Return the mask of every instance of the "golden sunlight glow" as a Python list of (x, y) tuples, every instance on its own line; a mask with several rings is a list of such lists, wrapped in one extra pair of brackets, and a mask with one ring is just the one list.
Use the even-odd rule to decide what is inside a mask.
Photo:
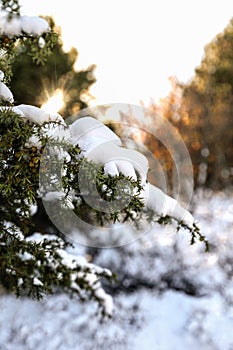
[(57, 89), (54, 94), (54, 95), (49, 98), (41, 107), (44, 110), (50, 113), (56, 113), (63, 107), (64, 103), (63, 98), (63, 94), (62, 90), (58, 89)]
[[(223, 30), (230, 20), (232, 12), (232, 0), (214, 1), (202, 1), (201, 6), (197, 0), (183, 1), (158, 0), (138, 1), (118, 1), (112, 2), (108, 0), (96, 1), (79, 1), (79, 11), (88, 15), (88, 20), (92, 25), (87, 27), (87, 16), (79, 16), (78, 21), (76, 8), (77, 0), (70, 0), (65, 7), (63, 2), (51, 0), (34, 1), (30, 0), (20, 0), (20, 11), (22, 15), (36, 16), (40, 14), (52, 16), (56, 24), (62, 28), (62, 40), (66, 51), (75, 46), (80, 54), (74, 68), (79, 70), (93, 64), (97, 66), (95, 73), (98, 82), (91, 87), (91, 94), (97, 97), (93, 104), (126, 103), (139, 105), (142, 100), (146, 106), (151, 105), (151, 99), (156, 102), (161, 98), (165, 98), (172, 88), (168, 77), (176, 76), (180, 82), (184, 83), (193, 77), (195, 67), (199, 66), (204, 54), (203, 48), (215, 35)], [(195, 24), (198, 17), (198, 26)], [(158, 14), (155, 21), (155, 13)]]

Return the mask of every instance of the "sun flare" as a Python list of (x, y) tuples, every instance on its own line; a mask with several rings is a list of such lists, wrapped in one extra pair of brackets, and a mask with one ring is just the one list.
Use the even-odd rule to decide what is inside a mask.
[(56, 113), (62, 108), (64, 104), (63, 97), (63, 93), (61, 89), (57, 89), (54, 94), (50, 97), (49, 98), (41, 107), (44, 110), (50, 113)]

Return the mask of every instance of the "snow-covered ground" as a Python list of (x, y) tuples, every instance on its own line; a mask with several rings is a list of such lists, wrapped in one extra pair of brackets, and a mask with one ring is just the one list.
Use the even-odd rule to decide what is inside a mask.
[(76, 299), (71, 299), (63, 293), (48, 297), (40, 302), (24, 299), (18, 299), (10, 295), (2, 295), (0, 299), (0, 350), (7, 350), (46, 350), (96, 350), (100, 349), (133, 350), (233, 350), (233, 257), (232, 252), (233, 244), (231, 236), (233, 232), (233, 202), (232, 197), (221, 192), (212, 196), (205, 194), (196, 196), (196, 206), (194, 213), (210, 243), (210, 253), (205, 253), (202, 244), (189, 246), (186, 232), (176, 235), (173, 230), (156, 226), (152, 232), (148, 233), (141, 239), (123, 248), (98, 250), (95, 254), (94, 262), (116, 271), (119, 276), (119, 283), (115, 289), (107, 286), (114, 295), (115, 305), (115, 312), (112, 319), (101, 319), (95, 303), (82, 304)]

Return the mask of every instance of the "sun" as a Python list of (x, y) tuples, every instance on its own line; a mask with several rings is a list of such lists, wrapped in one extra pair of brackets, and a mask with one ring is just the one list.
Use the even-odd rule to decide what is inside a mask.
[(63, 97), (63, 93), (61, 89), (57, 89), (54, 94), (50, 97), (49, 98), (41, 107), (44, 110), (50, 113), (56, 113), (62, 108), (64, 104)]

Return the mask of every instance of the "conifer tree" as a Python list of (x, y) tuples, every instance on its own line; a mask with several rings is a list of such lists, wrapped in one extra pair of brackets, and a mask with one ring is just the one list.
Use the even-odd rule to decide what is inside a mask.
[(219, 190), (232, 185), (232, 161), (233, 153), (232, 142), (233, 134), (232, 132), (233, 92), (233, 20), (232, 18), (225, 29), (214, 37), (205, 47), (203, 58), (199, 65), (195, 70), (194, 76), (186, 83), (182, 83), (173, 78), (171, 92), (164, 100), (159, 108), (161, 113), (177, 127), (188, 148), (193, 163), (194, 173), (195, 187), (204, 186), (215, 190)]
[(78, 52), (75, 48), (71, 48), (69, 52), (64, 52), (63, 48), (63, 44), (61, 40), (61, 31), (59, 27), (55, 25), (53, 18), (49, 17), (44, 17), (48, 22), (51, 29), (57, 36), (57, 40), (54, 44), (52, 51), (43, 64), (37, 64), (28, 53), (28, 51), (20, 49), (18, 53), (14, 57), (12, 68), (13, 74), (11, 80), (11, 90), (18, 104), (28, 104), (40, 107), (57, 91), (62, 91), (63, 99), (64, 104), (59, 112), (65, 118), (78, 112), (88, 106), (87, 101), (92, 99), (89, 91), (90, 87), (96, 80), (94, 75), (95, 65), (91, 65), (83, 70), (76, 71), (74, 66), (78, 58)]
[[(112, 299), (101, 287), (100, 278), (113, 279), (113, 274), (108, 270), (89, 263), (73, 249), (69, 239), (64, 234), (72, 222), (69, 215), (73, 212), (84, 220), (101, 225), (105, 222), (112, 224), (117, 221), (139, 221), (145, 206), (143, 198), (145, 175), (139, 166), (134, 170), (130, 161), (132, 156), (135, 161), (135, 153), (121, 148), (119, 138), (106, 127), (92, 118), (83, 118), (69, 127), (59, 113), (50, 114), (35, 106), (28, 104), (14, 105), (14, 95), (7, 86), (11, 86), (12, 70), (16, 55), (25, 50), (35, 63), (44, 64), (57, 44), (58, 36), (49, 26), (47, 20), (37, 17), (20, 16), (20, 8), (17, 0), (4, 0), (2, 4), (0, 20), (0, 101), (0, 174), (1, 178), (0, 189), (0, 277), (2, 285), (8, 290), (13, 291), (19, 296), (25, 295), (39, 299), (46, 294), (62, 289), (73, 295), (77, 295), (83, 300), (93, 298), (100, 304), (103, 314), (112, 315)], [(108, 139), (116, 156), (124, 154), (124, 158), (129, 159), (130, 166), (126, 167), (127, 163), (118, 162), (119, 173), (112, 173), (117, 164), (104, 160), (105, 152), (94, 153), (93, 158), (91, 152), (86, 156), (84, 150), (89, 145), (88, 140), (92, 135), (93, 126), (98, 125), (98, 135)], [(43, 198), (43, 205), (56, 210), (49, 214), (60, 220), (60, 236), (52, 235), (47, 232), (33, 232), (32, 214), (33, 206), (38, 206)], [(191, 243), (198, 239), (207, 243), (194, 222), (191, 214), (177, 204), (175, 215), (178, 225), (187, 228), (191, 234)], [(161, 223), (167, 223), (171, 217), (175, 201), (164, 194), (168, 203), (165, 215), (159, 214), (156, 219)], [(91, 204), (87, 201), (78, 177), (80, 169), (85, 180), (91, 193)], [(155, 199), (163, 199), (163, 192), (152, 186), (153, 200), (149, 200), (152, 211), (159, 207)], [(136, 154), (143, 167), (147, 169), (146, 160), (142, 155)], [(89, 127), (91, 131), (87, 133), (87, 139), (82, 134)], [(108, 205), (108, 210), (102, 206), (103, 202)], [(114, 206), (117, 197), (118, 208)], [(187, 220), (181, 221), (186, 214)], [(74, 137), (78, 138), (78, 142), (74, 142)], [(85, 237), (89, 232), (82, 232)]]

